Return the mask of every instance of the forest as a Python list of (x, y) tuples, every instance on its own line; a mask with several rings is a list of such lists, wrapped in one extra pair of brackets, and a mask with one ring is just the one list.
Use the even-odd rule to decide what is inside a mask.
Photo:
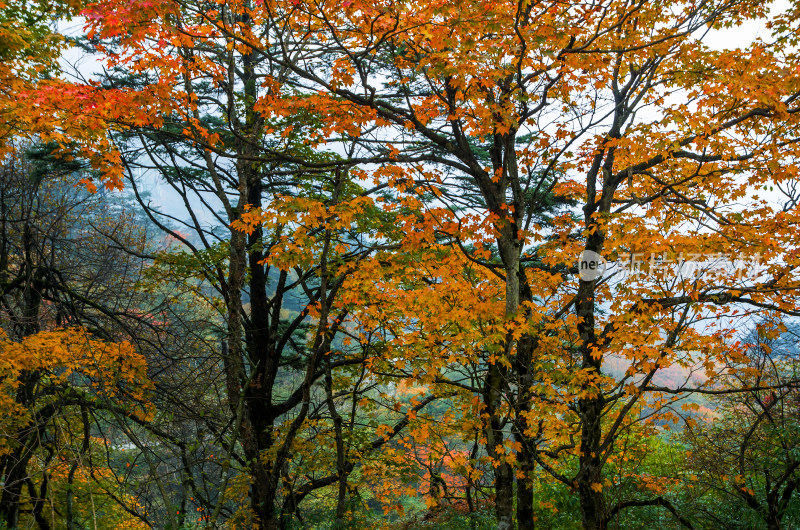
[(0, 529), (535, 529), (790, 529), (800, 523), (800, 0), (0, 0)]

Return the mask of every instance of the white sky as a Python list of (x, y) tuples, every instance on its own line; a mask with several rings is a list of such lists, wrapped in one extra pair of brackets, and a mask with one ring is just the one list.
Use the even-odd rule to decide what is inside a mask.
[[(702, 41), (711, 48), (717, 50), (740, 48), (746, 47), (758, 37), (766, 39), (769, 37), (769, 31), (759, 22), (751, 21), (741, 26), (722, 30), (711, 30)], [(770, 3), (770, 16), (774, 16), (787, 9), (791, 6), (789, 0), (775, 0)]]

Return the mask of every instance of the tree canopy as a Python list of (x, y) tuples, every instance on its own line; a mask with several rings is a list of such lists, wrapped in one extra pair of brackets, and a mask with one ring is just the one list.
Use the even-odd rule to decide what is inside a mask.
[[(2, 275), (5, 425), (0, 443), (1, 514), (7, 525), (79, 526), (75, 495), (103, 498), (90, 517), (153, 527), (359, 528), (419, 524), (430, 518), (443, 527), (550, 528), (791, 526), (798, 523), (797, 486), (800, 482), (793, 431), (798, 383), (793, 329), (800, 312), (800, 251), (798, 2), (774, 5), (747, 0), (565, 2), (485, 0), (459, 2), (254, 0), (190, 1), (172, 0), (97, 1), (81, 3), (0, 3), (1, 138), (5, 155), (2, 203)], [(93, 72), (60, 70), (57, 53), (69, 42), (99, 66)], [(762, 28), (754, 40), (711, 46), (712, 35), (731, 35), (747, 24)], [(64, 39), (49, 20), (81, 16), (83, 35)]]

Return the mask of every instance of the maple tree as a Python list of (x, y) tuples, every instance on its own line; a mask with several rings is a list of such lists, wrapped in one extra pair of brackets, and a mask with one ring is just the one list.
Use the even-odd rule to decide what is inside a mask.
[[(92, 425), (98, 420), (91, 415), (112, 407), (143, 423), (152, 412), (147, 403), (149, 384), (145, 359), (127, 339), (136, 321), (125, 322), (124, 301), (111, 287), (125, 285), (126, 278), (113, 277), (128, 263), (108, 247), (111, 242), (82, 223), (101, 222), (106, 233), (122, 237), (128, 227), (123, 215), (112, 222), (100, 197), (93, 197), (81, 188), (75, 188), (72, 178), (83, 169), (79, 162), (66, 163), (53, 159), (47, 147), (29, 146), (19, 149), (3, 162), (0, 186), (0, 297), (2, 366), (0, 472), (3, 482), (0, 498), (0, 517), (10, 529), (20, 524), (24, 506), (39, 528), (49, 528), (48, 501), (53, 499), (56, 469), (66, 470), (66, 489), (71, 488), (78, 469), (85, 478), (91, 466), (85, 460)], [(72, 509), (67, 508), (66, 522), (73, 524)], [(78, 425), (82, 426), (75, 436), (65, 435)], [(65, 503), (71, 506), (72, 498), (68, 492)]]
[[(72, 415), (85, 415), (88, 407), (103, 408), (103, 400), (112, 400), (121, 405), (127, 400), (131, 403), (131, 414), (139, 414), (144, 420), (148, 411), (142, 404), (146, 397), (141, 393), (147, 389), (146, 364), (129, 343), (110, 344), (92, 339), (83, 330), (69, 329), (54, 331), (41, 331), (15, 343), (2, 336), (3, 417), (0, 421), (4, 434), (0, 447), (0, 471), (5, 479), (2, 492), (2, 517), (9, 527), (18, 526), (21, 507), (29, 503), (31, 513), (40, 528), (50, 528), (44, 511), (56, 465), (67, 469), (67, 486), (69, 490), (86, 449), (69, 461), (63, 453), (54, 461), (56, 454), (52, 431), (59, 432)], [(47, 446), (47, 455), (41, 458), (41, 470), (31, 471), (42, 443)], [(66, 504), (71, 506), (72, 500), (68, 492)], [(25, 500), (24, 489), (30, 498)], [(70, 512), (66, 520), (73, 520)]]
[[(294, 105), (326, 112), (328, 128), (362, 138), (362, 144), (397, 160), (394, 170), (408, 178), (440, 179), (443, 199), (459, 205), (453, 172), (470, 179), (494, 228), (494, 260), (481, 249), (469, 256), (502, 276), (508, 333), (497, 341), (500, 353), (487, 371), (483, 401), (487, 452), (494, 458), (498, 527), (511, 528), (514, 469), (500, 451), (507, 441), (506, 421), (521, 439), (517, 457), (523, 469), (535, 462), (578, 491), (585, 528), (605, 528), (618, 509), (643, 503), (606, 506), (604, 468), (614, 452), (614, 440), (639, 419), (630, 413), (641, 399), (658, 410), (669, 402), (658, 390), (652, 382), (660, 367), (679, 363), (687, 366), (704, 365), (709, 378), (725, 365), (726, 356), (744, 355), (727, 344), (725, 327), (702, 334), (695, 323), (743, 306), (796, 313), (796, 283), (793, 235), (797, 212), (793, 194), (785, 205), (758, 196), (763, 185), (786, 186), (796, 175), (796, 58), (790, 47), (770, 47), (758, 40), (745, 50), (717, 51), (703, 46), (702, 32), (767, 17), (763, 3), (646, 3), (608, 2), (589, 4), (474, 2), (455, 5), (436, 3), (413, 9), (401, 2), (382, 5), (354, 2), (343, 9), (331, 3), (295, 4), (253, 10), (275, 22), (286, 12), (286, 27), (271, 37), (274, 46), (245, 33), (242, 43), (269, 55), (300, 78), (286, 83), (310, 95), (296, 100)], [(711, 273), (673, 276), (653, 258), (646, 273), (623, 281), (584, 279), (565, 274), (585, 250), (617, 260), (625, 254), (679, 260), (681, 255), (762, 257), (765, 271), (750, 278)], [(533, 214), (541, 205), (541, 188), (579, 202), (581, 217), (565, 216), (541, 225)], [(769, 23), (778, 38), (791, 43), (795, 33), (790, 10)], [(533, 525), (523, 476), (517, 491), (517, 524)], [(621, 356), (630, 365), (621, 379), (603, 373), (603, 360)], [(318, 51), (322, 62), (296, 61), (289, 52), (301, 43)], [(571, 475), (558, 474), (552, 459), (577, 457), (579, 470)], [(440, 171), (403, 163), (405, 157), (438, 165)], [(455, 222), (450, 232), (468, 250), (470, 233), (461, 238)]]
[[(85, 4), (79, 0), (8, 0), (0, 3), (0, 140), (0, 156), (13, 156), (20, 141), (48, 143), (53, 151), (69, 163), (78, 153), (95, 168), (103, 172), (106, 188), (119, 187), (119, 160), (106, 135), (108, 112), (101, 114), (93, 109), (129, 108), (127, 104), (119, 107), (113, 97), (89, 98), (97, 94), (92, 87), (70, 82), (63, 78), (60, 59), (63, 52), (68, 49), (68, 39), (57, 30), (58, 23), (64, 24), (73, 18)], [(84, 174), (85, 183), (92, 189), (96, 188), (91, 175)]]
[(48, 16), (52, 14), (63, 16), (77, 8), (79, 4), (42, 2), (13, 1), (0, 3), (0, 57), (2, 61), (0, 68), (0, 78), (2, 85), (0, 92), (0, 114), (3, 118), (0, 139), (3, 146), (13, 137), (30, 130), (26, 118), (28, 109), (19, 103), (19, 93), (31, 88), (42, 76), (57, 68), (57, 61), (63, 40), (49, 25)]
[[(398, 163), (376, 170), (440, 183), (443, 200), (459, 204), (451, 173), (458, 173), (471, 181), (492, 224), (496, 261), (479, 249), (470, 256), (502, 276), (508, 333), (497, 342), (500, 353), (487, 371), (483, 400), (487, 452), (494, 458), (498, 525), (511, 527), (514, 468), (499, 452), (508, 438), (504, 426), (509, 420), (522, 440), (517, 457), (522, 467), (536, 463), (578, 490), (586, 528), (603, 528), (618, 508), (605, 506), (603, 471), (618, 435), (638, 419), (628, 414), (642, 398), (658, 409), (667, 402), (656, 393), (646, 398), (660, 366), (704, 363), (709, 377), (726, 355), (738, 355), (727, 343), (724, 328), (704, 335), (693, 324), (739, 305), (795, 312), (795, 281), (792, 235), (797, 213), (792, 195), (785, 207), (757, 196), (760, 185), (783, 185), (795, 178), (796, 76), (792, 49), (756, 42), (746, 50), (716, 51), (703, 46), (701, 32), (767, 16), (762, 3), (647, 3), (606, 2), (590, 5), (484, 2), (427, 5), (418, 10), (400, 2), (383, 5), (355, 2), (342, 8), (331, 3), (241, 6), (254, 21), (264, 19), (281, 28), (266, 40), (245, 31), (237, 35), (242, 44), (266, 55), (296, 75), (283, 83), (306, 95), (288, 103), (289, 109), (305, 108), (324, 113), (328, 130), (358, 137), (363, 148)], [(670, 279), (664, 268), (625, 282), (578, 280), (564, 273), (585, 250), (608, 256), (665, 254), (666, 259), (724, 252), (740, 257), (763, 256), (767, 275), (746, 279), (707, 273)], [(547, 224), (537, 223), (534, 214), (541, 205), (541, 188), (580, 203), (582, 218), (560, 217)], [(602, 374), (603, 360), (617, 356), (631, 363), (622, 380)], [(779, 39), (791, 42), (795, 35), (790, 12), (769, 23)], [(575, 454), (580, 466), (572, 477), (557, 473), (550, 459)], [(517, 505), (518, 524), (532, 524), (524, 479)], [(286, 114), (287, 103), (264, 99), (264, 111)], [(302, 45), (318, 54), (302, 61), (291, 53)], [(549, 236), (550, 241), (534, 248), (530, 244)], [(439, 171), (412, 162), (437, 164)], [(450, 232), (459, 239), (456, 222)], [(472, 244), (468, 233), (460, 243)]]
[[(355, 467), (394, 438), (407, 424), (409, 418), (436, 398), (432, 395), (397, 408), (388, 393), (380, 424), (375, 423), (379, 413), (365, 413), (356, 405), (379, 384), (360, 371), (373, 345), (349, 318), (352, 303), (342, 285), (377, 248), (390, 247), (398, 236), (395, 214), (376, 204), (387, 185), (363, 186), (352, 149), (344, 155), (315, 148), (305, 139), (316, 135), (321, 119), (312, 111), (266, 120), (257, 107), (261, 95), (281, 96), (263, 77), (289, 75), (262, 56), (237, 48), (235, 37), (224, 36), (214, 27), (233, 18), (244, 28), (251, 23), (242, 13), (208, 13), (201, 6), (156, 4), (151, 10), (96, 3), (85, 10), (95, 48), (111, 57), (114, 65), (98, 82), (97, 93), (114, 95), (115, 101), (146, 101), (146, 107), (113, 111), (119, 130), (112, 137), (123, 162), (128, 184), (150, 221), (176, 242), (176, 248), (155, 256), (153, 277), (181, 280), (214, 314), (210, 331), (220, 340), (207, 342), (197, 353), (206, 368), (216, 371), (213, 389), (221, 391), (223, 411), (180, 404), (189, 426), (200, 425), (212, 432), (223, 463), (220, 473), (211, 481), (218, 493), (199, 500), (212, 525), (224, 519), (271, 529), (300, 514), (297, 505), (316, 490), (337, 484), (337, 517), (342, 520), (348, 495), (348, 479)], [(142, 192), (142, 174), (155, 175), (182, 205), (184, 219), (149, 202)], [(242, 481), (251, 486), (246, 502), (240, 502)], [(314, 441), (322, 438), (335, 447), (335, 455)], [(185, 463), (179, 471), (194, 480), (196, 475)], [(98, 119), (111, 120), (105, 107), (97, 110)], [(213, 410), (207, 418), (197, 410)], [(220, 53), (230, 60), (221, 64)]]
[[(283, 526), (312, 492), (336, 485), (336, 521), (343, 522), (351, 477), (359, 464), (367, 476), (400, 462), (403, 444), (426, 442), (432, 434), (481, 448), (463, 466), (464, 480), (491, 473), (498, 529), (534, 527), (536, 481), (548, 476), (576, 494), (584, 528), (606, 528), (627, 510), (658, 508), (685, 525), (686, 519), (649, 477), (635, 473), (627, 440), (670, 429), (678, 401), (696, 392), (714, 392), (718, 381), (751, 381), (753, 351), (735, 340), (736, 326), (750, 314), (797, 316), (798, 128), (797, 3), (774, 15), (759, 1), (462, 2), (285, 1), (204, 3), (156, 0), (127, 3), (93, 1), (84, 8), (90, 48), (106, 57), (109, 70), (87, 85), (38, 91), (43, 106), (77, 118), (75, 130), (95, 130), (79, 149), (107, 172), (97, 178), (119, 187), (123, 173), (150, 220), (187, 250), (159, 255), (156, 264), (187, 283), (215, 312), (218, 342), (205, 341), (203, 354), (220, 368), (228, 425), (187, 414), (210, 427), (225, 456), (215, 483), (219, 495), (201, 502), (214, 525), (224, 516), (269, 528)], [(750, 22), (762, 24), (771, 35), (732, 50), (709, 48), (708, 33)], [(183, 205), (181, 214), (160, 211), (141, 194), (144, 175), (156, 175)], [(396, 390), (401, 381), (425, 395), (406, 402), (378, 389), (381, 384)], [(248, 507), (234, 510), (224, 496), (249, 489)], [(444, 396), (451, 407), (434, 420), (423, 409)], [(50, 135), (65, 146), (74, 135), (62, 127)], [(318, 450), (319, 439), (330, 441), (333, 451)], [(608, 493), (620, 481), (625, 496)]]

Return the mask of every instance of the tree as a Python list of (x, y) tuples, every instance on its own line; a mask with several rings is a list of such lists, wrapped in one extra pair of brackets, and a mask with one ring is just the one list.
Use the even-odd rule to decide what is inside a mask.
[(13, 137), (19, 136), (21, 131), (30, 132), (29, 112), (34, 110), (19, 101), (20, 93), (32, 89), (41, 78), (47, 76), (57, 69), (57, 60), (64, 41), (50, 26), (48, 16), (67, 16), (78, 8), (78, 3), (38, 1), (22, 1), (3, 2), (0, 6), (0, 57), (2, 64), (0, 71), (2, 86), (0, 93), (0, 116), (2, 116), (2, 127), (0, 137), (5, 153), (6, 145)]
[[(791, 236), (797, 213), (793, 196), (785, 205), (760, 199), (756, 190), (765, 185), (784, 186), (796, 177), (796, 77), (792, 50), (756, 41), (744, 51), (716, 51), (702, 45), (705, 29), (731, 27), (750, 19), (765, 20), (765, 5), (754, 2), (656, 3), (604, 2), (585, 7), (551, 2), (478, 2), (417, 6), (399, 2), (379, 5), (356, 1), (347, 4), (282, 2), (241, 7), (270, 33), (242, 32), (236, 38), (294, 74), (281, 81), (303, 95), (288, 101), (263, 100), (263, 110), (279, 116), (305, 108), (322, 114), (329, 131), (345, 131), (380, 160), (396, 160), (396, 165), (375, 170), (440, 184), (444, 200), (456, 201), (449, 176), (456, 173), (472, 180), (487, 208), (476, 212), (493, 223), (494, 261), (475, 245), (469, 256), (499, 274), (504, 285), (506, 335), (495, 343), (500, 353), (487, 370), (482, 400), (487, 451), (494, 459), (498, 525), (512, 527), (514, 472), (500, 453), (512, 433), (522, 439), (519, 460), (532, 459), (579, 492), (585, 528), (605, 528), (612, 516), (631, 504), (606, 505), (603, 471), (619, 436), (641, 419), (630, 414), (641, 400), (660, 411), (667, 403), (659, 392), (686, 392), (687, 388), (657, 388), (651, 383), (662, 366), (704, 364), (710, 378), (726, 356), (744, 355), (728, 345), (724, 328), (701, 334), (696, 327), (701, 320), (743, 307), (796, 311), (796, 263)], [(741, 258), (783, 259), (782, 266), (765, 261), (764, 274), (744, 279), (704, 271), (697, 275), (664, 271), (663, 259), (677, 261), (689, 255), (715, 256), (723, 251)], [(565, 274), (585, 251), (611, 259), (659, 253), (644, 266), (653, 272), (620, 282)], [(569, 215), (540, 225), (533, 214), (541, 208), (541, 188), (579, 203), (577, 223)], [(769, 22), (778, 42), (793, 42), (795, 30), (790, 11)], [(604, 360), (622, 358), (630, 365), (619, 379), (603, 373)], [(552, 460), (573, 457), (579, 461), (575, 474), (558, 474)], [(532, 525), (527, 493), (517, 501), (519, 524)], [(532, 242), (549, 235), (553, 239), (532, 253)], [(519, 135), (530, 135), (526, 146), (516, 142)], [(489, 152), (490, 164), (480, 163), (483, 152)], [(470, 235), (459, 242), (469, 251)]]
[[(0, 156), (13, 156), (20, 138), (32, 143), (48, 143), (52, 151), (69, 162), (78, 153), (96, 169), (103, 173), (103, 180), (108, 188), (119, 187), (119, 160), (106, 135), (107, 124), (105, 120), (117, 109), (129, 109), (130, 105), (118, 105), (114, 93), (100, 99), (90, 99), (95, 90), (90, 86), (68, 82), (60, 76), (62, 72), (59, 60), (63, 51), (68, 48), (67, 38), (56, 30), (57, 21), (66, 22), (79, 12), (84, 3), (79, 0), (9, 0), (0, 3), (0, 113)], [(95, 187), (91, 175), (85, 174), (85, 184), (91, 188)]]
[[(798, 400), (796, 383), (797, 339), (796, 331), (781, 323), (776, 326), (768, 322), (762, 322), (743, 339), (752, 351), (749, 371), (725, 385), (731, 392), (716, 396), (715, 418), (689, 422), (683, 436), (689, 450), (687, 465), (693, 474), (693, 489), (698, 490), (696, 506), (702, 507), (695, 518), (707, 527), (715, 527), (721, 524), (731, 528), (748, 525), (777, 529), (796, 525), (798, 514), (796, 490), (800, 484), (800, 462), (798, 458), (797, 415)], [(747, 387), (762, 390), (734, 391)]]
[[(495, 326), (482, 346), (486, 358), (479, 385), (480, 425), (487, 454), (493, 461), (499, 529), (533, 526), (531, 471), (537, 465), (578, 493), (584, 528), (605, 528), (622, 509), (664, 505), (662, 498), (607, 501), (606, 467), (618, 449), (618, 440), (642, 421), (665, 421), (672, 398), (698, 389), (690, 377), (683, 385), (658, 385), (660, 371), (671, 366), (703, 371), (708, 382), (721, 373), (735, 373), (749, 353), (730, 340), (738, 311), (797, 312), (797, 7), (767, 18), (766, 5), (754, 1), (626, 2), (609, 0), (582, 6), (559, 2), (231, 2), (213, 8), (196, 2), (156, 2), (134, 8), (100, 1), (86, 8), (93, 37), (119, 38), (122, 49), (105, 48), (113, 60), (139, 75), (152, 99), (140, 110), (157, 129), (142, 129), (139, 157), (127, 160), (157, 169), (182, 197), (212, 197), (224, 207), (223, 226), (241, 221), (247, 203), (257, 215), (245, 224), (251, 232), (230, 231), (228, 269), (209, 268), (208, 280), (215, 282), (227, 306), (227, 390), (254, 479), (253, 508), (265, 525), (273, 525), (278, 478), (285, 452), (276, 451), (275, 460), (260, 464), (261, 451), (275, 447), (270, 434), (281, 414), (293, 411), (295, 420), (282, 435), (286, 452), (309, 408), (318, 362), (329, 353), (329, 333), (339, 326), (336, 293), (350, 272), (374, 250), (375, 240), (358, 238), (339, 254), (330, 245), (352, 225), (354, 232), (369, 233), (365, 183), (429, 192), (411, 208), (431, 213), (416, 238), (418, 256), (446, 244), (496, 278), (502, 311), (490, 302), (477, 308)], [(292, 398), (276, 405), (271, 391), (288, 340), (279, 318), (292, 267), (314, 316), (314, 348), (303, 358), (306, 371)], [(779, 45), (759, 40), (739, 51), (712, 50), (702, 40), (707, 30), (734, 27), (748, 20), (764, 21)], [(747, 276), (715, 266), (721, 253), (747, 260), (761, 268)], [(574, 274), (602, 256), (614, 263), (606, 277)], [(265, 290), (270, 274), (262, 265), (283, 265), (272, 298)], [(576, 207), (561, 216), (540, 216), (554, 200)], [(324, 144), (343, 145), (348, 158), (321, 154)], [(247, 277), (251, 296), (249, 323), (240, 298)], [(144, 94), (110, 82), (111, 94)], [(462, 189), (479, 198), (459, 210)], [(357, 214), (359, 222), (343, 222), (342, 207)], [(211, 235), (196, 218), (189, 222), (198, 234)], [(621, 362), (622, 373), (608, 373), (608, 363)], [(763, 195), (772, 185), (784, 199)], [(443, 276), (462, 286), (463, 275)]]
[[(155, 262), (166, 274), (181, 277), (219, 312), (219, 342), (200, 352), (224, 383), (223, 403), (232, 422), (205, 422), (225, 454), (216, 499), (209, 499), (211, 525), (232, 514), (231, 501), (225, 498), (227, 486), (237, 479), (250, 486), (246, 523), (271, 529), (287, 523), (310, 492), (337, 484), (337, 517), (341, 519), (350, 474), (365, 456), (381, 449), (407, 425), (410, 417), (436, 398), (431, 395), (396, 409), (391, 395), (380, 426), (357, 406), (379, 384), (360, 368), (372, 354), (372, 341), (364, 340), (349, 316), (352, 304), (342, 286), (376, 250), (391, 247), (399, 236), (394, 214), (379, 207), (378, 197), (394, 203), (386, 177), (370, 186), (356, 167), (359, 158), (343, 137), (344, 154), (318, 149), (306, 139), (321, 136), (319, 114), (310, 110), (269, 119), (262, 111), (263, 98), (290, 101), (295, 96), (279, 86), (292, 73), (262, 54), (238, 44), (238, 31), (253, 32), (263, 21), (253, 20), (245, 6), (232, 3), (210, 11), (207, 5), (158, 3), (128, 8), (110, 3), (93, 3), (84, 11), (90, 23), (90, 46), (112, 58), (115, 67), (104, 73), (95, 89), (95, 98), (114, 98), (120, 108), (98, 107), (96, 118), (119, 129), (113, 137), (123, 161), (127, 183), (151, 221), (182, 246), (182, 252), (162, 253)], [(180, 213), (166, 212), (149, 202), (140, 190), (147, 178), (155, 178), (184, 205)], [(325, 452), (318, 439), (330, 439), (336, 453)], [(179, 405), (187, 413), (194, 405), (185, 401)], [(364, 437), (365, 423), (369, 424), (369, 438)], [(144, 103), (134, 110), (131, 101)], [(228, 24), (238, 28), (228, 35)]]
[(126, 313), (128, 301), (113, 290), (136, 280), (124, 274), (133, 264), (109, 247), (112, 241), (97, 234), (90, 225), (103, 222), (106, 233), (122, 238), (130, 228), (124, 215), (111, 222), (108, 202), (74, 186), (70, 179), (84, 168), (78, 162), (64, 164), (51, 158), (47, 147), (36, 146), (17, 153), (3, 162), (0, 189), (0, 312), (3, 321), (0, 338), (3, 360), (0, 370), (3, 435), (0, 439), (0, 475), (3, 479), (0, 497), (0, 517), (9, 528), (19, 525), (22, 506), (29, 506), (31, 516), (42, 529), (51, 527), (44, 510), (53, 498), (52, 482), (57, 469), (67, 467), (66, 525), (74, 524), (70, 489), (78, 467), (83, 474), (92, 466), (85, 460), (97, 411), (115, 409), (143, 423), (151, 412), (147, 405), (149, 383), (145, 359), (129, 341), (138, 319)]

